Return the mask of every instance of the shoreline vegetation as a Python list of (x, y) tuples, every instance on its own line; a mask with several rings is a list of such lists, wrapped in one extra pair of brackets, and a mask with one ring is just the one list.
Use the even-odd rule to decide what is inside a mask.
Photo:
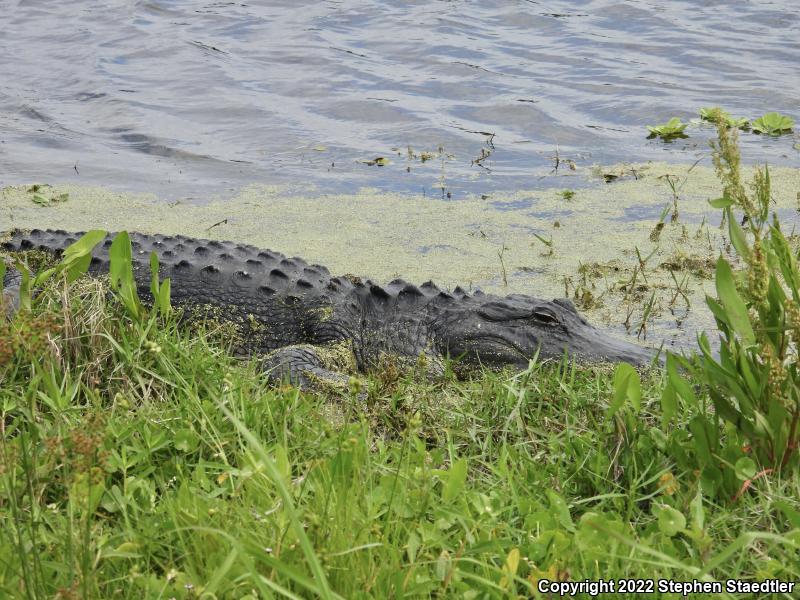
[[(523, 373), (483, 371), (459, 380), (450, 365), (441, 379), (433, 382), (387, 368), (353, 380), (348, 393), (313, 393), (265, 384), (255, 360), (239, 362), (226, 350), (225, 329), (212, 322), (180, 327), (156, 281), (157, 310), (142, 310), (121, 267), (109, 283), (77, 276), (85, 262), (80, 248), (45, 279), (41, 276), (22, 291), (43, 287), (36, 299), (27, 296), (14, 320), (0, 323), (0, 401), (3, 429), (0, 453), (0, 594), (11, 598), (236, 598), (541, 597), (539, 582), (634, 579), (711, 582), (732, 580), (793, 582), (800, 580), (799, 376), (797, 362), (800, 321), (797, 250), (774, 216), (770, 168), (757, 169), (750, 185), (743, 183), (735, 130), (719, 117), (714, 162), (723, 193), (710, 204), (722, 214), (729, 251), (705, 266), (709, 305), (719, 331), (719, 355), (710, 352), (710, 335), (691, 359), (670, 354), (664, 369), (532, 363)], [(648, 294), (636, 299), (647, 310)], [(658, 597), (684, 597), (674, 590)], [(642, 591), (627, 597), (657, 597)]]

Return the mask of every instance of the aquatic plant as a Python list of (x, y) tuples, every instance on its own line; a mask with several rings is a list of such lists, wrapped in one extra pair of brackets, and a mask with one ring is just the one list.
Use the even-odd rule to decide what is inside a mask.
[[(668, 203), (663, 209), (657, 222), (649, 236), (650, 241), (656, 243), (659, 241), (661, 233), (665, 226), (666, 222), (666, 218), (670, 211), (670, 206)], [(677, 209), (673, 209), (674, 211)]]
[(391, 161), (384, 157), (379, 157), (372, 159), (366, 160), (366, 159), (357, 161), (363, 164), (370, 166), (377, 166), (382, 167), (388, 165)]
[(678, 205), (678, 201), (680, 197), (680, 192), (687, 180), (685, 176), (681, 182), (678, 176), (667, 173), (658, 177), (658, 179), (665, 181), (672, 193), (673, 205), (671, 219), (672, 223), (678, 221), (679, 216)]
[(650, 132), (649, 138), (659, 137), (666, 141), (678, 138), (684, 138), (688, 137), (684, 132), (688, 124), (682, 123), (679, 117), (673, 117), (668, 121), (660, 125), (651, 126), (647, 126), (647, 128)]
[(61, 193), (56, 192), (49, 184), (33, 184), (27, 190), (31, 195), (31, 201), (41, 206), (48, 206), (54, 203), (67, 201), (69, 198), (69, 194), (65, 192)]
[(712, 107), (704, 107), (699, 109), (700, 119), (716, 124), (723, 123), (728, 127), (735, 127), (744, 130), (750, 128), (750, 120), (744, 117), (740, 118), (734, 118), (726, 111), (717, 106)]
[(554, 256), (554, 246), (552, 234), (549, 237), (549, 239), (542, 236), (536, 233), (531, 234), (547, 248), (547, 252), (542, 254), (542, 256)]
[(768, 135), (775, 136), (791, 132), (794, 125), (794, 119), (788, 116), (775, 112), (769, 112), (752, 122), (752, 128), (754, 132)]
[(576, 191), (571, 189), (566, 189), (558, 192), (557, 193), (559, 197), (566, 201), (570, 201), (574, 199), (576, 195)]

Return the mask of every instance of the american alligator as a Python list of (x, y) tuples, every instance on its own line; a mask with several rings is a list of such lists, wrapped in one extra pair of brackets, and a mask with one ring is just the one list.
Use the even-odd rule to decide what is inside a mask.
[[(458, 287), (450, 291), (440, 290), (432, 281), (417, 286), (398, 278), (384, 286), (352, 276), (332, 276), (326, 267), (248, 245), (184, 237), (131, 233), (134, 273), (140, 295), (146, 301), (150, 295), (150, 252), (155, 251), (160, 259), (160, 275), (171, 279), (173, 305), (187, 311), (215, 309), (216, 316), (237, 325), (239, 351), (265, 356), (263, 366), (272, 379), (289, 379), (303, 387), (320, 380), (346, 382), (345, 375), (329, 368), (319, 348), (347, 347), (359, 372), (367, 371), (386, 355), (436, 366), (445, 357), (459, 358), (466, 364), (525, 369), (536, 353), (542, 359), (561, 359), (565, 353), (580, 361), (646, 364), (655, 356), (652, 350), (614, 338), (592, 327), (567, 299), (544, 300), (517, 293), (503, 297), (475, 291), (471, 294)], [(80, 237), (81, 233), (47, 230), (13, 231), (0, 235), (0, 248), (15, 252), (38, 249), (58, 254)], [(95, 248), (88, 272), (99, 276), (109, 272), (108, 250), (113, 237), (112, 233)], [(12, 297), (19, 284), (19, 274), (10, 269), (4, 281), (5, 294)]]

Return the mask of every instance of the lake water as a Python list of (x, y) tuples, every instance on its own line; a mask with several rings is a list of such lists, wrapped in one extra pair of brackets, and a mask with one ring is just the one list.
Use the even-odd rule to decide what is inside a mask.
[[(447, 1), (399, 2), (395, 0), (226, 2), (117, 0), (66, 2), (0, 0), (0, 185), (37, 181), (103, 185), (122, 190), (154, 192), (165, 198), (205, 198), (253, 183), (310, 184), (320, 191), (350, 192), (365, 186), (394, 191), (450, 193), (453, 197), (546, 185), (575, 165), (650, 160), (692, 162), (708, 154), (709, 127), (692, 127), (689, 139), (669, 143), (645, 140), (645, 126), (675, 117), (693, 118), (701, 106), (720, 104), (736, 116), (756, 117), (770, 109), (798, 116), (800, 92), (800, 2), (786, 1)], [(796, 166), (796, 137), (770, 138), (748, 134), (742, 138), (746, 158)], [(384, 166), (367, 164), (380, 156), (390, 161)], [(562, 161), (560, 171), (552, 172), (556, 152)], [(433, 153), (429, 161), (419, 159), (422, 151)]]

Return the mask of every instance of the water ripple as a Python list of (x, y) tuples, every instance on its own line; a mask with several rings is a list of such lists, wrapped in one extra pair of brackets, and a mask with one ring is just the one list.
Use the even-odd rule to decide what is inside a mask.
[[(674, 116), (692, 118), (700, 106), (721, 103), (735, 115), (754, 117), (772, 109), (798, 116), (800, 6), (796, 2), (759, 0), (742, 3), (697, 0), (676, 2), (593, 0), (539, 2), (450, 0), (398, 3), (391, 0), (275, 1), (267, 5), (186, 0), (53, 3), (0, 0), (0, 51), (5, 58), (0, 63), (0, 184), (81, 177), (81, 181), (176, 196), (205, 194), (258, 181), (315, 183), (322, 190), (351, 190), (365, 185), (398, 190), (429, 188), (444, 173), (448, 189), (457, 193), (526, 187), (549, 171), (554, 150), (585, 163), (663, 159), (692, 162), (706, 151), (711, 128), (693, 130), (691, 140), (673, 144), (644, 141), (644, 126)], [(743, 136), (746, 157), (796, 165), (793, 140)], [(361, 162), (408, 147), (453, 155), (445, 161), (409, 162), (400, 156), (381, 169)], [(489, 140), (492, 156), (476, 165)], [(77, 162), (85, 166), (79, 175), (73, 167)]]

